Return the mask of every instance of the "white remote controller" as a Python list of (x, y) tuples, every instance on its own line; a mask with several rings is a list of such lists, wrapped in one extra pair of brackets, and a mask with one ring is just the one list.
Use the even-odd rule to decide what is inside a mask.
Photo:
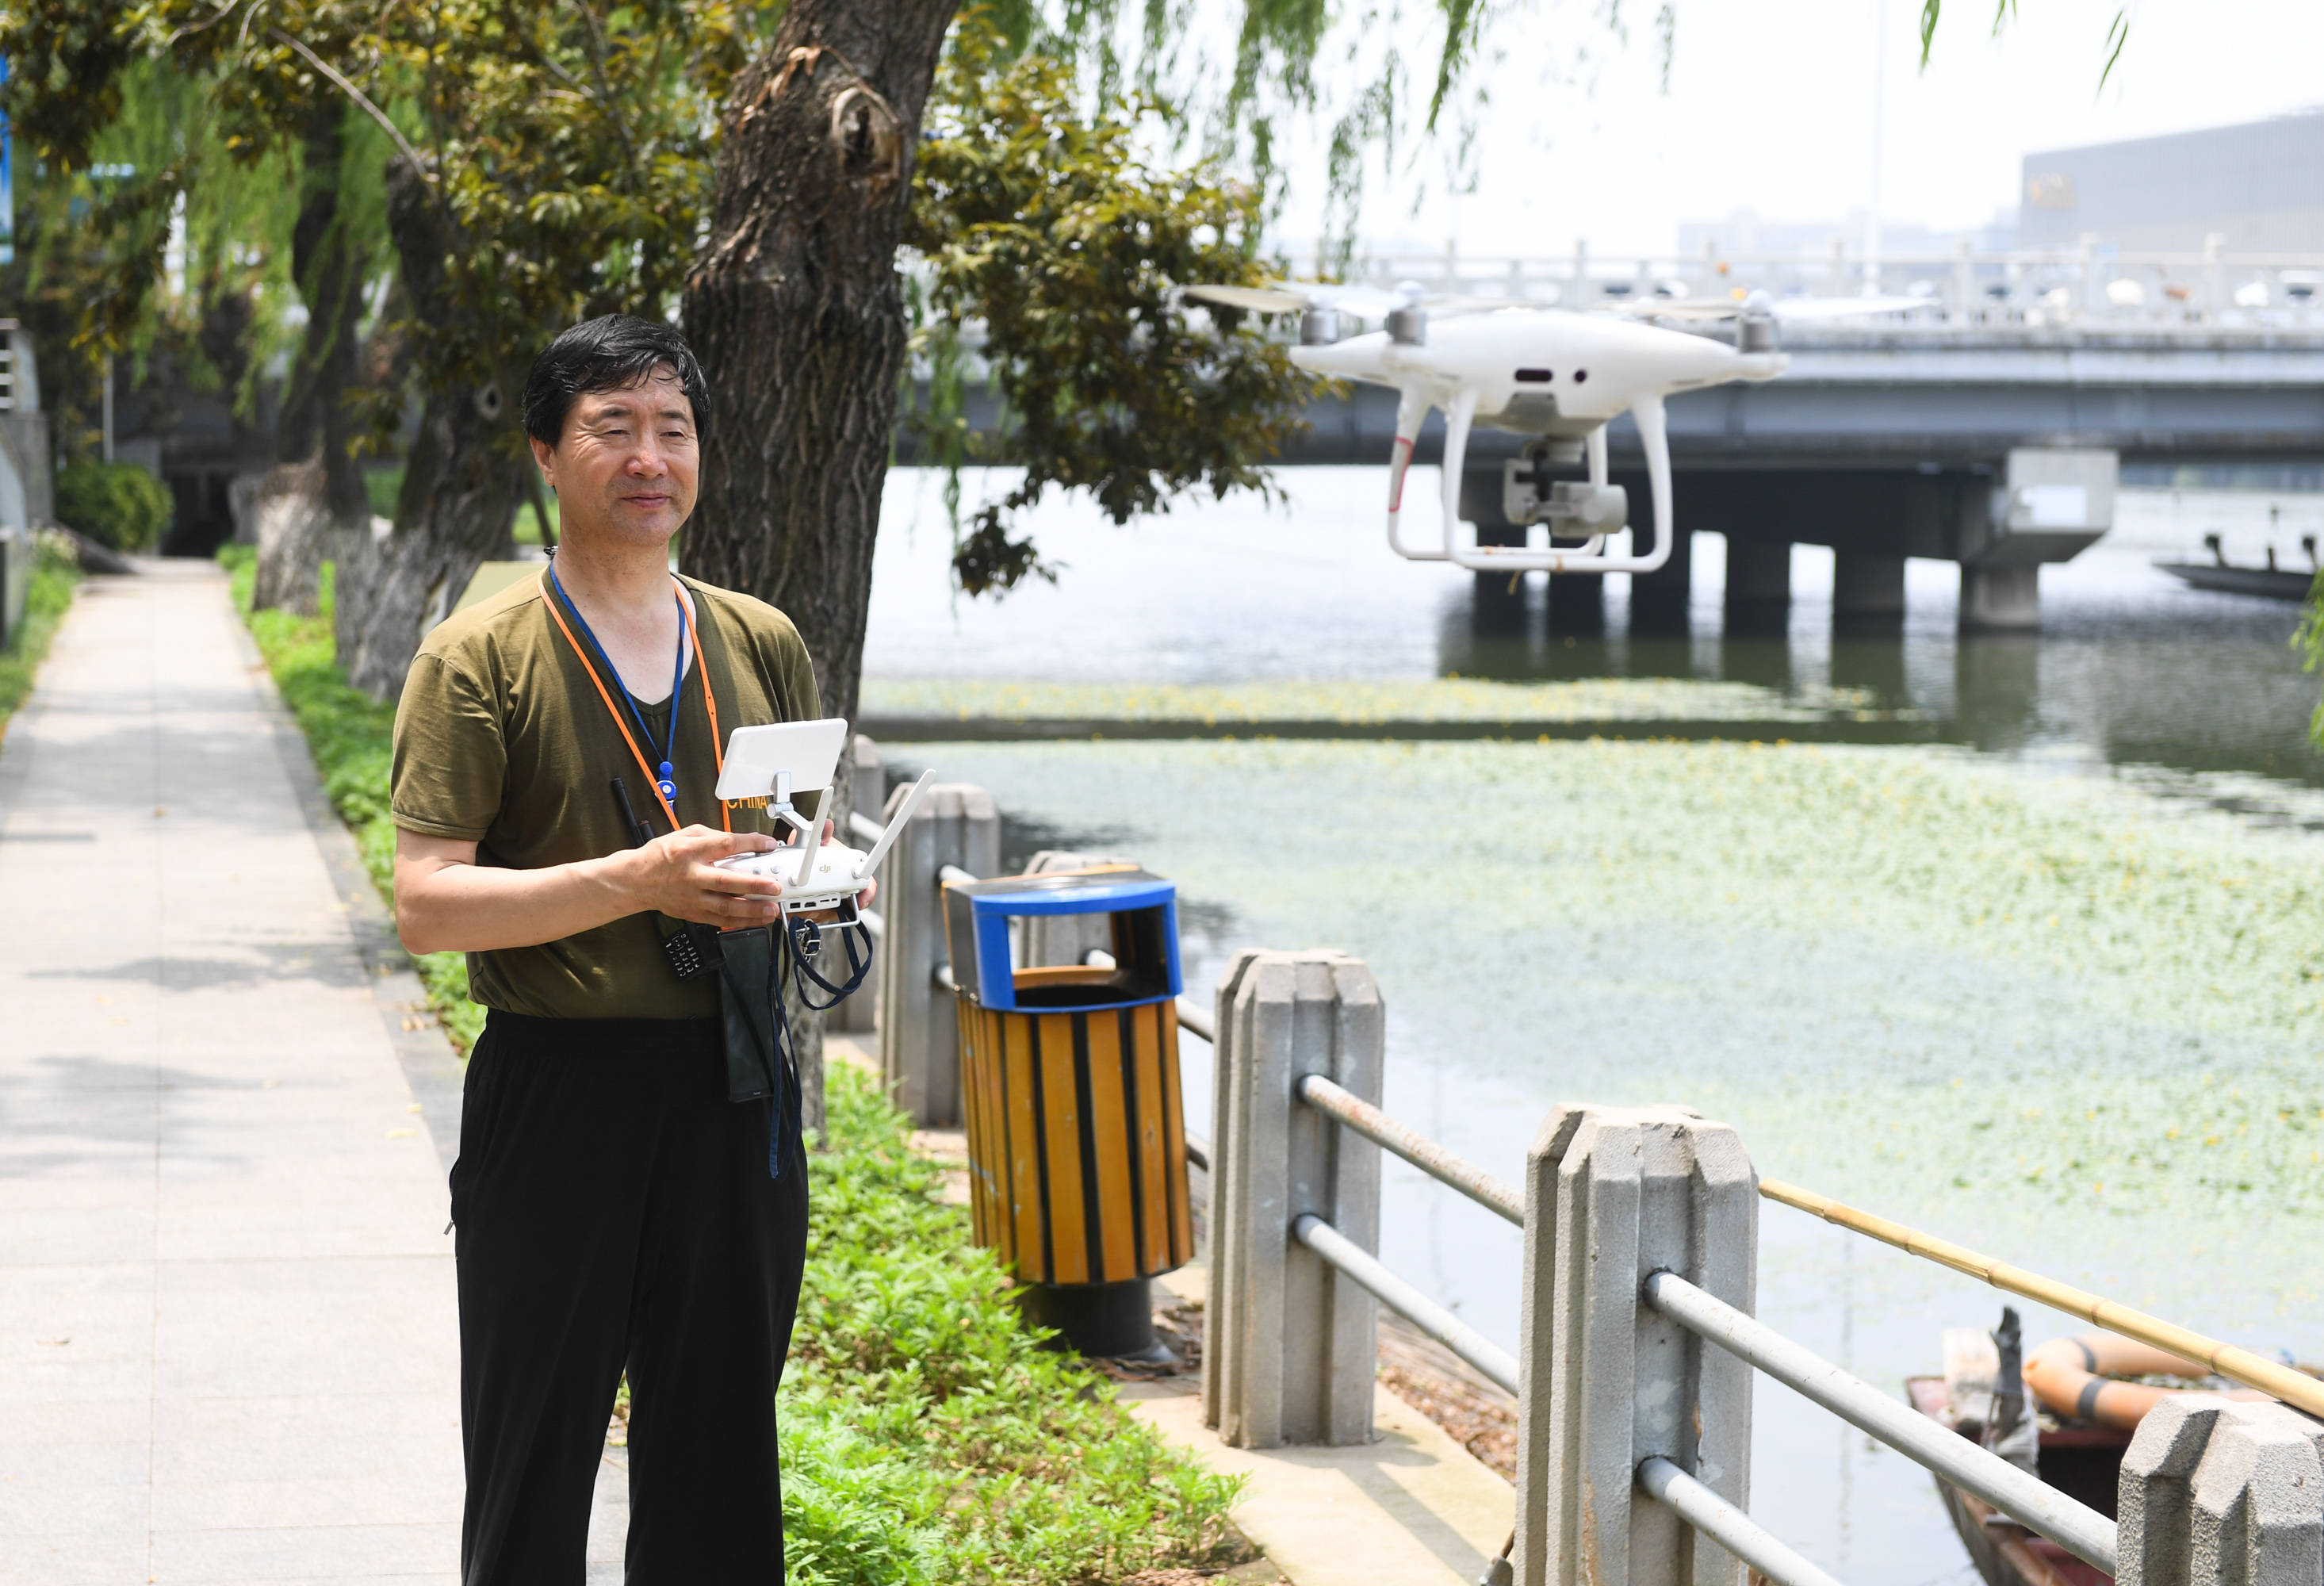
[[(837, 744), (844, 740), (844, 720), (737, 729), (731, 739), (717, 796), (723, 798), (768, 797), (772, 812), (794, 829), (797, 840), (784, 847), (717, 861), (718, 867), (746, 874), (773, 877), (782, 884), (781, 910), (786, 916), (839, 908), (844, 924), (854, 919), (854, 899), (871, 881), (877, 866), (905, 825), (933, 778), (933, 770), (924, 771), (868, 853), (838, 841), (824, 842), (821, 819), (810, 822), (797, 813), (791, 798), (827, 787), (834, 771)], [(797, 770), (813, 781), (795, 784), (792, 759), (804, 757)]]

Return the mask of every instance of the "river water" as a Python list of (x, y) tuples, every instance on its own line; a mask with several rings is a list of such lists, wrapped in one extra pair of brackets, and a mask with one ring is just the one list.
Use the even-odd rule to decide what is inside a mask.
[[(1468, 574), (1397, 561), (1380, 542), (1377, 469), (1286, 470), (1285, 502), (1206, 503), (1124, 530), (1065, 503), (1031, 521), (1061, 577), (995, 604), (954, 601), (945, 578), (949, 537), (935, 475), (891, 475), (866, 651), (866, 715), (1066, 697), (1074, 716), (1332, 714), (1345, 700), (1388, 700), (1386, 716), (1460, 715), (1483, 678), (1494, 700), (1610, 718), (1601, 735), (1413, 742), (1358, 725), (1342, 738), (889, 742), (891, 761), (989, 787), (1006, 814), (1008, 858), (1059, 844), (1130, 852), (1182, 883), (1190, 991), (1203, 997), (1239, 947), (1341, 946), (1371, 964), (1390, 1009), (1386, 1105), (1401, 1118), (1510, 1178), (1553, 1102), (1683, 1102), (1736, 1125), (1757, 1166), (2249, 1345), (2324, 1359), (2316, 1209), (2324, 1204), (2323, 766), (2304, 734), (2319, 690), (2288, 647), (2293, 607), (2185, 590), (2150, 565), (2219, 532), (2235, 558), (2306, 565), (2298, 539), (2324, 529), (2317, 498), (2130, 491), (2108, 541), (2045, 575), (2040, 637), (1957, 639), (1954, 568), (1912, 563), (1903, 632), (1877, 640), (1831, 636), (1829, 553), (1798, 548), (1788, 626), (1757, 637), (1721, 633), (1720, 540), (1698, 536), (1690, 635), (1631, 636), (1622, 579), (1610, 579), (1602, 632), (1556, 632), (1540, 590), (1479, 622)], [(1844, 1581), (1905, 1586), (1970, 1578), (1925, 1474), (1762, 1378), (1756, 1404), (1753, 1512)], [(1759, 1314), (1884, 1388), (1937, 1365), (1940, 1330), (1997, 1321), (2001, 1296), (1771, 1204), (1762, 1219)], [(1384, 1188), (1383, 1258), (1512, 1347), (1517, 1321), (1516, 1231), (1395, 1163)], [(1208, 1128), (1208, 1051), (1188, 1042), (1190, 1122)], [(1701, 725), (1719, 715), (1772, 723), (1759, 742)], [(2076, 1325), (2027, 1306), (2034, 1341)], [(1811, 717), (1819, 742), (1778, 742)]]

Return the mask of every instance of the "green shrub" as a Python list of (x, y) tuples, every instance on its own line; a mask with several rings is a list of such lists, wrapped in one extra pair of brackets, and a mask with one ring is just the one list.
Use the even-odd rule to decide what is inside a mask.
[(68, 465), (55, 476), (54, 498), (57, 519), (67, 526), (115, 549), (128, 552), (148, 550), (158, 545), (171, 526), (174, 504), (168, 488), (156, 477), (133, 464), (83, 461)]
[(70, 599), (80, 572), (58, 536), (43, 536), (27, 591), (23, 619), (0, 654), (0, 733), (4, 733), (8, 719), (30, 691), (37, 670)]
[(854, 1067), (835, 1064), (827, 1071), (828, 1150), (813, 1157), (808, 1264), (780, 1403), (788, 1572), (795, 1586), (1062, 1586), (1120, 1581), (1143, 1571), (1231, 1565), (1250, 1555), (1226, 1517), (1241, 1482), (1210, 1471), (1124, 1411), (1110, 1385), (1025, 1325), (1011, 1296), (1011, 1284), (991, 1252), (973, 1248), (964, 1213), (941, 1200), (937, 1168), (908, 1148), (908, 1123)]

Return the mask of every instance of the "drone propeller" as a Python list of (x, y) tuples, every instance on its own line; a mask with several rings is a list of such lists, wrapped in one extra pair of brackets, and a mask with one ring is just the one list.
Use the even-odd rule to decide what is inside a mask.
[(1258, 288), (1221, 285), (1196, 285), (1185, 289), (1185, 296), (1259, 313), (1300, 312), (1314, 305), (1313, 300), (1302, 292), (1269, 287)]
[(1425, 294), (1416, 283), (1403, 283), (1394, 290), (1323, 282), (1276, 281), (1265, 286), (1194, 285), (1184, 289), (1187, 297), (1260, 313), (1279, 313), (1324, 309), (1365, 319), (1380, 319), (1396, 311), (1418, 309), (1434, 315), (1469, 314), (1513, 306), (1508, 300)]

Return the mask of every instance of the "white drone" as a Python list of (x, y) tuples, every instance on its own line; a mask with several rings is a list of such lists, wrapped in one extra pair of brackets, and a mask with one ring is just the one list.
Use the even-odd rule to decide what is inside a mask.
[[(1645, 300), (1613, 313), (1556, 311), (1485, 299), (1428, 298), (1412, 282), (1395, 290), (1279, 281), (1264, 287), (1191, 286), (1186, 296), (1259, 313), (1301, 312), (1300, 344), (1291, 355), (1302, 369), (1394, 388), (1400, 397), (1391, 458), (1387, 523), (1390, 548), (1406, 559), (1450, 562), (1483, 572), (1652, 572), (1665, 564), (1674, 541), (1670, 457), (1664, 409), (1666, 395), (1738, 380), (1766, 381), (1783, 373), (1789, 359), (1775, 349), (1775, 322), (1901, 311), (1923, 305), (1910, 298), (1777, 300), (1760, 290), (1740, 300)], [(1552, 535), (1582, 539), (1580, 546), (1486, 546), (1460, 531), (1459, 496), (1469, 436), (1475, 423), (1537, 438), (1505, 467), (1505, 506), (1513, 523), (1546, 523)], [(1443, 541), (1437, 549), (1407, 545), (1399, 532), (1403, 486), (1416, 441), (1432, 407), (1446, 412), (1443, 472)], [(1643, 439), (1654, 509), (1654, 549), (1643, 555), (1609, 554), (1605, 540), (1628, 522), (1628, 493), (1609, 484), (1606, 426), (1627, 409)], [(1643, 322), (1651, 318), (1738, 321), (1734, 345)], [(1557, 481), (1540, 490), (1541, 466), (1587, 458), (1588, 482)], [(1385, 320), (1385, 329), (1339, 339), (1341, 316)]]

